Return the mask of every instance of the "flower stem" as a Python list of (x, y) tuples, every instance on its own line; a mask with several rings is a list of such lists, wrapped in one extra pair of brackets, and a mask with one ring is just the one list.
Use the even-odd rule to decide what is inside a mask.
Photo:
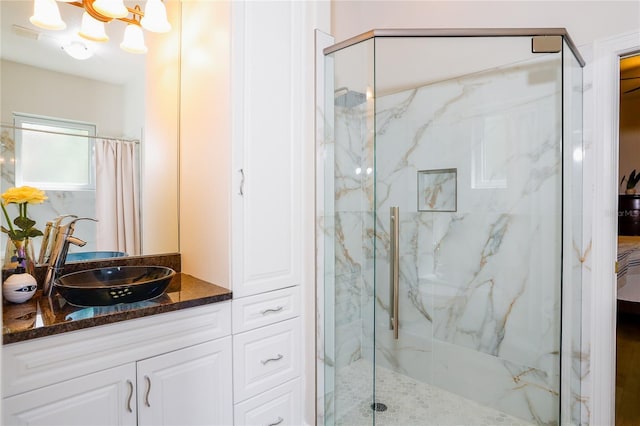
[(4, 203), (0, 202), (0, 205), (1, 207), (7, 222), (10, 230), (12, 234), (15, 234), (15, 230), (14, 229), (11, 221), (6, 210)]

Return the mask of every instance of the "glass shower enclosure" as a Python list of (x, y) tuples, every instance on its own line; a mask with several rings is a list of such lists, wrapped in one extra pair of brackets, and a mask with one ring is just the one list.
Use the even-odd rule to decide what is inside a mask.
[(580, 424), (580, 311), (581, 263), (578, 253), (582, 243), (582, 59), (564, 29), (488, 30), (374, 30), (325, 49), (324, 140), (319, 144), (318, 191), (318, 295), (320, 315), (319, 422), (328, 425)]

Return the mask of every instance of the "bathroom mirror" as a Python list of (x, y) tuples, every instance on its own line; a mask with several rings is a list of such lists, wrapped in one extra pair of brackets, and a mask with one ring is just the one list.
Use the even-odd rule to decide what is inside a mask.
[[(29, 19), (33, 14), (33, 0), (0, 1), (0, 3), (1, 32), (0, 69), (2, 140), (2, 191), (16, 184), (16, 162), (24, 162), (16, 145), (15, 113), (94, 124), (99, 141), (101, 137), (136, 141), (139, 182), (139, 252), (131, 254), (151, 255), (178, 251), (178, 125), (179, 115), (181, 2), (177, 0), (164, 0), (172, 30), (164, 34), (143, 32), (148, 52), (144, 54), (132, 54), (119, 49), (127, 23), (116, 20), (106, 23), (105, 29), (110, 40), (103, 43), (91, 42), (77, 36), (83, 9), (64, 2), (56, 2), (67, 29), (59, 31), (47, 30), (34, 26)], [(44, 230), (46, 222), (61, 214), (74, 214), (80, 216), (93, 216), (90, 189), (78, 190), (45, 190), (49, 198), (46, 204), (30, 207), (29, 214), (37, 223), (37, 228)], [(97, 246), (96, 237), (98, 230), (90, 221), (77, 224), (75, 234), (87, 242), (86, 246), (74, 251), (116, 250)], [(92, 52), (92, 56), (83, 60), (71, 58), (71, 49), (80, 46), (81, 53)], [(145, 0), (124, 2), (127, 7), (144, 9)], [(40, 242), (38, 237), (34, 243), (37, 255)]]

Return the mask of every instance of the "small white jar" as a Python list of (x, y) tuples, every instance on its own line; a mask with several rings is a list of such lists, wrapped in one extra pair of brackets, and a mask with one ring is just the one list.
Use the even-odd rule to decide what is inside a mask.
[(11, 275), (3, 282), (2, 289), (3, 296), (7, 301), (15, 303), (22, 303), (30, 299), (35, 293), (37, 289), (37, 283), (35, 278), (31, 275), (27, 273), (20, 273)]

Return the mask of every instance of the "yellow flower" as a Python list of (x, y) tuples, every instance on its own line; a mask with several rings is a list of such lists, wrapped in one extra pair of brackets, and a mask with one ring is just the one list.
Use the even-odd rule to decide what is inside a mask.
[(20, 204), (24, 203), (33, 204), (42, 204), (47, 198), (45, 195), (44, 191), (28, 186), (22, 186), (11, 188), (6, 191), (1, 196), (4, 205), (7, 205), (11, 203)]
[[(11, 240), (22, 240), (43, 235), (42, 232), (35, 228), (36, 222), (28, 217), (27, 212), (27, 208), (28, 204), (42, 204), (47, 198), (43, 191), (33, 187), (25, 186), (11, 188), (6, 191), (0, 197), (2, 201), (0, 204), (1, 209), (8, 226), (8, 229), (1, 225), (0, 230), (8, 235)], [(18, 209), (18, 215), (12, 222), (6, 208), (7, 204), (16, 204)]]

